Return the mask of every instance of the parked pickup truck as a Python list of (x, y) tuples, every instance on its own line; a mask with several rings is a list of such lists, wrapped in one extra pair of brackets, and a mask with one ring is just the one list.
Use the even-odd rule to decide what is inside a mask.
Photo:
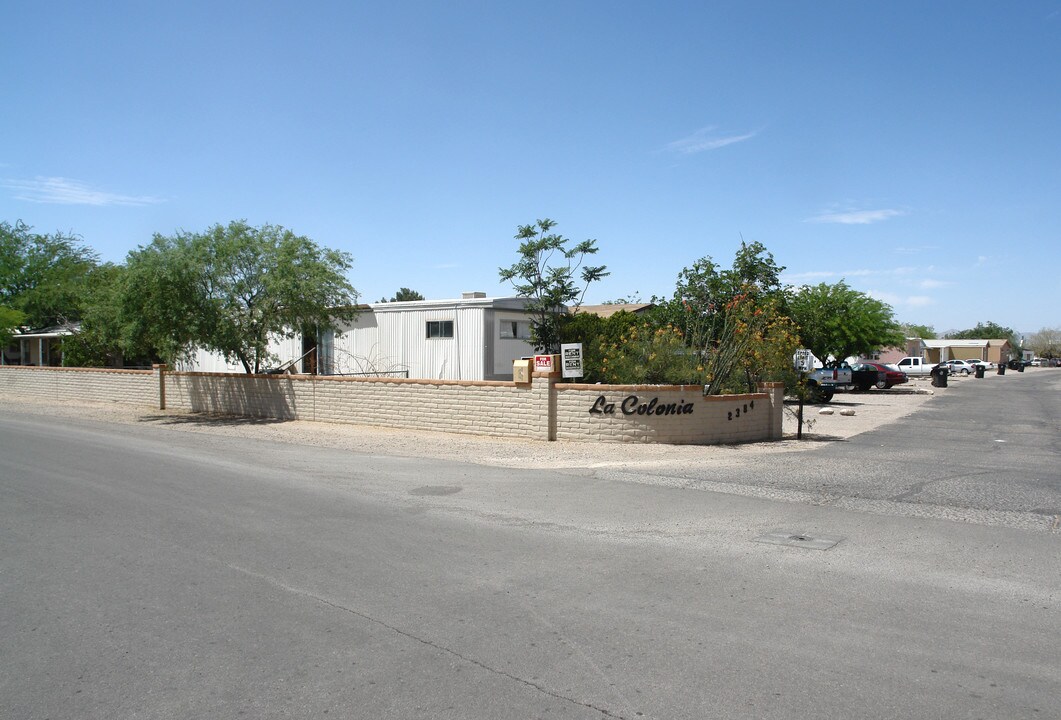
[(911, 376), (929, 376), (935, 364), (925, 361), (922, 357), (903, 357), (897, 364), (898, 369), (906, 373)]
[(861, 370), (854, 370), (845, 363), (839, 367), (818, 369), (808, 375), (805, 381), (814, 399), (820, 402), (829, 402), (837, 389), (857, 389), (866, 391), (884, 379), (885, 373), (873, 369)]

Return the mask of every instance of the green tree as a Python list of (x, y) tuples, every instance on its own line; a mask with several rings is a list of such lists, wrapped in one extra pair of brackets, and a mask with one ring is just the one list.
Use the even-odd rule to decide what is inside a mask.
[(531, 316), (532, 340), (537, 350), (551, 353), (558, 352), (562, 334), (562, 326), (569, 317), (568, 312), (576, 310), (581, 304), (589, 285), (609, 274), (604, 266), (582, 265), (588, 256), (597, 253), (596, 240), (586, 240), (569, 247), (569, 239), (550, 231), (558, 224), (548, 218), (529, 225), (519, 226), (515, 238), (521, 241), (518, 261), (508, 268), (498, 268), (501, 282), (510, 282), (518, 295), (529, 299), (527, 309)]
[(618, 311), (605, 318), (593, 313), (577, 312), (568, 317), (561, 326), (561, 343), (581, 343), (583, 347), (583, 376), (578, 382), (592, 383), (609, 381), (606, 373), (604, 360), (608, 357), (611, 348), (620, 343), (627, 331), (644, 321), (634, 314), (626, 311)]
[(816, 286), (803, 286), (792, 293), (788, 301), (789, 314), (798, 326), (801, 343), (813, 352), (816, 357), (826, 363), (831, 356), (834, 362), (839, 362), (852, 355), (867, 354), (881, 348), (901, 345), (903, 337), (889, 305), (851, 288), (841, 281), (833, 285), (823, 283)]
[(900, 325), (900, 329), (905, 337), (925, 339), (933, 339), (937, 337), (935, 331), (931, 326), (905, 323)]
[(172, 361), (199, 346), (220, 353), (229, 361), (239, 361), (247, 373), (258, 373), (273, 359), (267, 350), (270, 337), (293, 337), (300, 332), (323, 332), (355, 317), (356, 292), (345, 276), (352, 263), (349, 254), (319, 247), (310, 239), (278, 226), (251, 227), (243, 220), (223, 226), (219, 224), (202, 233), (178, 233), (171, 237), (156, 235), (151, 244), (129, 253), (120, 301), (123, 343), (130, 348), (156, 348), (162, 357)]
[(88, 275), (96, 265), (97, 258), (94, 252), (83, 246), (76, 236), (59, 233), (52, 235), (34, 233), (31, 227), (18, 220), (14, 225), (0, 221), (0, 304), (24, 314), (24, 323), (35, 328), (61, 324), (79, 320), (84, 306), (84, 291)]
[(8, 307), (0, 306), (0, 352), (11, 341), (14, 331), (23, 324), (26, 316), (22, 312)]
[(672, 299), (652, 298), (657, 306), (648, 314), (658, 327), (678, 327), (687, 345), (695, 355), (711, 394), (754, 389), (755, 383), (767, 379), (779, 379), (792, 361), (787, 359), (779, 365), (777, 359), (782, 354), (771, 350), (788, 348), (795, 338), (783, 314), (785, 298), (779, 277), (785, 268), (777, 265), (771, 253), (759, 242), (742, 242), (729, 269), (722, 269), (707, 255), (679, 273)]
[(154, 347), (136, 344), (135, 339), (125, 331), (122, 303), (125, 283), (128, 275), (126, 266), (109, 263), (105, 263), (96, 267), (87, 277), (80, 331), (64, 339), (63, 343), (64, 363), (69, 366), (92, 367), (124, 367), (130, 364), (144, 366), (159, 361), (160, 355)]
[(391, 302), (421, 301), (426, 298), (417, 291), (402, 287), (397, 293), (388, 300), (387, 298), (382, 298), (378, 301), (382, 303)]
[(1007, 339), (1016, 353), (1021, 346), (1021, 336), (1012, 329), (989, 321), (987, 322), (978, 322), (974, 328), (957, 331), (949, 331), (945, 337), (952, 339)]
[(725, 306), (738, 296), (750, 296), (762, 302), (773, 300), (780, 306), (785, 301), (779, 276), (786, 268), (777, 265), (771, 253), (758, 241), (747, 243), (742, 240), (731, 267), (723, 270), (709, 256), (704, 256), (679, 273), (672, 299), (652, 298), (658, 306), (650, 313), (658, 325), (672, 324), (682, 329), (687, 342), (693, 347), (703, 349), (716, 346), (726, 327)]

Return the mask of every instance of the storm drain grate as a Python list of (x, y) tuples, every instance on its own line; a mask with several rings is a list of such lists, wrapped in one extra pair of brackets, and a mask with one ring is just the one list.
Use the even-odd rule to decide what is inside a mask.
[(805, 548), (815, 550), (827, 550), (833, 547), (844, 539), (840, 536), (818, 535), (787, 531), (776, 531), (754, 538), (755, 542)]

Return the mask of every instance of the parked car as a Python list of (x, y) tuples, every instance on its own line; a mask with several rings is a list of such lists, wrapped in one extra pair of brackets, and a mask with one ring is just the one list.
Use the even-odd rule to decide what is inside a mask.
[(865, 362), (853, 366), (853, 370), (874, 370), (880, 373), (885, 373), (882, 379), (879, 375), (875, 386), (880, 389), (888, 389), (898, 384), (908, 383), (908, 377), (906, 373), (892, 368), (887, 365), (875, 362)]
[(990, 370), (996, 367), (994, 363), (988, 361), (978, 360), (971, 360), (967, 361), (975, 368), (977, 366), (982, 366), (986, 370)]
[(951, 374), (956, 374), (967, 375), (972, 374), (975, 370), (975, 366), (964, 360), (955, 359), (946, 361), (943, 364), (947, 365)]

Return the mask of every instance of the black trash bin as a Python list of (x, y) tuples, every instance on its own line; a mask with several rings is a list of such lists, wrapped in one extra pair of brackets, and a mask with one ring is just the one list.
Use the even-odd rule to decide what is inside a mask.
[(1006, 366), (1004, 362), (999, 362), (998, 366), (997, 367), (997, 374), (999, 375), (1003, 375), (1005, 374)]
[(975, 377), (982, 380), (985, 376), (985, 369), (983, 365), (977, 364), (974, 371), (975, 373)]
[(1023, 373), (1025, 369), (1025, 363), (1022, 361), (1017, 361), (1017, 363), (1016, 367), (1017, 371)]
[(929, 372), (932, 378), (931, 383), (933, 387), (947, 387), (948, 367), (938, 365)]

